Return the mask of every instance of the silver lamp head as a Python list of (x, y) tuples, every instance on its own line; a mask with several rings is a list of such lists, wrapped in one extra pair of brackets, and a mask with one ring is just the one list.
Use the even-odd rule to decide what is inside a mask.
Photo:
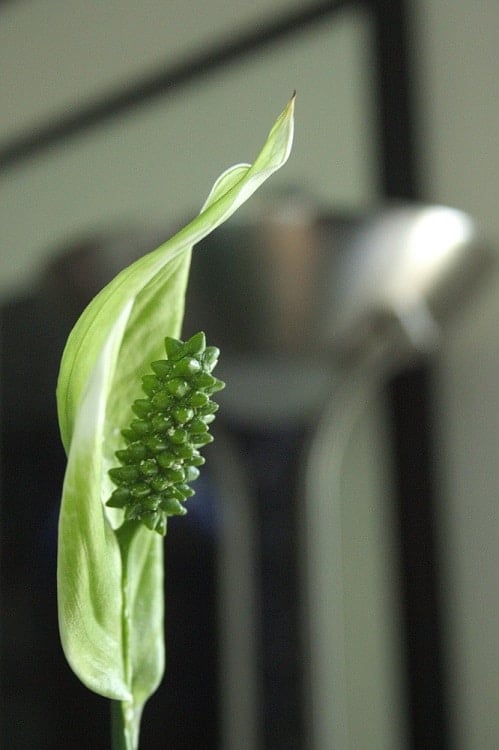
[(347, 351), (368, 346), (370, 338), (390, 335), (396, 328), (405, 340), (405, 347), (424, 352), (432, 349), (438, 343), (441, 327), (453, 310), (462, 305), (471, 288), (490, 265), (491, 257), (471, 218), (465, 213), (449, 207), (432, 205), (403, 205), (386, 208), (361, 221), (335, 265), (335, 278), (333, 282), (333, 311), (326, 333), (334, 345)]
[[(470, 217), (458, 210), (441, 206), (410, 205), (389, 206), (370, 213), (345, 216), (330, 214), (322, 216), (308, 203), (301, 205), (294, 200), (289, 206), (268, 207), (261, 217), (245, 223), (230, 222), (204, 241), (194, 254), (186, 310), (186, 333), (203, 326), (222, 349), (221, 378), (236, 384), (233, 408), (259, 419), (286, 413), (293, 419), (314, 409), (330, 387), (334, 369), (388, 342), (394, 363), (433, 349), (438, 341), (440, 329), (450, 312), (461, 304), (491, 259)], [(230, 387), (223, 394), (224, 401), (231, 398)]]

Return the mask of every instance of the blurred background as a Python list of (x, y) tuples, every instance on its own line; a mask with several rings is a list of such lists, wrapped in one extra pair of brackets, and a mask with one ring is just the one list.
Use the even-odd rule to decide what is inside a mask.
[(389, 0), (152, 2), (57, 0), (3, 0), (0, 4), (0, 279), (2, 346), (1, 663), (0, 746), (7, 748), (108, 748), (108, 705), (81, 687), (64, 662), (58, 640), (55, 604), (56, 525), (64, 462), (56, 425), (54, 392), (60, 355), (69, 330), (92, 295), (123, 266), (159, 244), (199, 210), (215, 178), (227, 165), (252, 160), (293, 89), (298, 89), (296, 139), (290, 161), (230, 224), (214, 233), (194, 255), (184, 334), (205, 328), (209, 341), (223, 347), (220, 376), (227, 380), (215, 441), (188, 516), (171, 522), (167, 539), (167, 674), (144, 715), (143, 748), (361, 750), (495, 750), (499, 745), (498, 443), (499, 424), (497, 319), (499, 312), (497, 177), (499, 7), (494, 0)]

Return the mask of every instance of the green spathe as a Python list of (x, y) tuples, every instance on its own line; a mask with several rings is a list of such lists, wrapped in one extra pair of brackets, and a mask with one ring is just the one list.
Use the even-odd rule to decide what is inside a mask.
[(138, 746), (139, 723), (143, 705), (160, 682), (164, 669), (163, 614), (163, 550), (161, 537), (136, 521), (123, 524), (123, 511), (103, 506), (114, 489), (107, 472), (115, 463), (114, 452), (121, 447), (120, 428), (130, 423), (130, 404), (143, 397), (140, 378), (148, 373), (150, 363), (161, 359), (164, 336), (179, 337), (192, 247), (227, 219), (288, 158), (292, 144), (294, 98), (277, 120), (253, 165), (237, 165), (224, 172), (216, 182), (199, 215), (164, 245), (128, 267), (104, 288), (86, 308), (70, 334), (61, 363), (57, 391), (58, 414), (62, 439), (68, 456), (59, 523), (58, 584), (59, 621), (62, 644), (70, 666), (86, 686), (97, 693), (121, 703), (120, 719), (115, 726), (121, 727), (120, 747), (133, 750)]

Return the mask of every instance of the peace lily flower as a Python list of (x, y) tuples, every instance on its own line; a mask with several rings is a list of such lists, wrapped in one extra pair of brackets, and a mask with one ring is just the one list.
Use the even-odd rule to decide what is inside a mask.
[(122, 509), (105, 506), (115, 488), (108, 472), (116, 463), (115, 452), (124, 446), (121, 430), (130, 424), (132, 402), (143, 397), (141, 376), (149, 372), (151, 363), (164, 357), (164, 337), (179, 337), (192, 247), (232, 215), (262, 184), (287, 161), (292, 146), (294, 96), (274, 125), (254, 164), (239, 164), (225, 171), (216, 181), (199, 215), (168, 241), (118, 274), (88, 305), (70, 334), (62, 358), (57, 389), (58, 418), (67, 458), (59, 525), (58, 570), (58, 600), (61, 641), (67, 660), (78, 677), (91, 690), (113, 701), (113, 749), (131, 750), (138, 748), (140, 718), (145, 702), (156, 689), (164, 673), (163, 596), (163, 537), (139, 522), (125, 521)]

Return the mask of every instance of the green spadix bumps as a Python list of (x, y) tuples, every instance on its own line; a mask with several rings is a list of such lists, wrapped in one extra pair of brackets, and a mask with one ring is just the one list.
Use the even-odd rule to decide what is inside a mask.
[(199, 450), (213, 440), (208, 431), (219, 406), (209, 397), (224, 387), (224, 383), (211, 374), (218, 360), (219, 350), (214, 346), (207, 347), (204, 332), (199, 332), (185, 342), (172, 337), (165, 338), (166, 359), (155, 361), (151, 365), (154, 374), (145, 375), (142, 380), (142, 388), (148, 398), (136, 399), (131, 408), (137, 417), (122, 433), (128, 447), (115, 453), (121, 465), (108, 471), (111, 478), (117, 487), (105, 505), (124, 509), (124, 520), (141, 521), (150, 529), (165, 536), (168, 516), (184, 515), (187, 511), (183, 503), (195, 493), (189, 484), (199, 477), (199, 467), (205, 462)]

